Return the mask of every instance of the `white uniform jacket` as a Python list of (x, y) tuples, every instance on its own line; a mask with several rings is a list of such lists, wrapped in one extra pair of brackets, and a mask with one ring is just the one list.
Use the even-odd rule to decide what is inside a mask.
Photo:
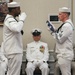
[(34, 42), (27, 44), (27, 46), (26, 57), (28, 61), (41, 61), (39, 60), (44, 61), (48, 61), (49, 56), (48, 49), (48, 45), (45, 43), (40, 41), (36, 42), (34, 40)]
[(4, 50), (6, 54), (20, 53), (24, 52), (23, 51), (22, 38), (21, 31), (23, 26), (23, 22), (21, 21), (19, 21), (17, 22), (12, 15), (7, 14), (7, 15), (4, 22), (3, 33), (3, 44)]
[(56, 32), (52, 34), (54, 37), (56, 41), (56, 48), (57, 58), (61, 57), (65, 58), (69, 60), (72, 60), (74, 56), (73, 49), (73, 35), (74, 27), (70, 19), (66, 20), (66, 21), (62, 27), (60, 29), (58, 33)]

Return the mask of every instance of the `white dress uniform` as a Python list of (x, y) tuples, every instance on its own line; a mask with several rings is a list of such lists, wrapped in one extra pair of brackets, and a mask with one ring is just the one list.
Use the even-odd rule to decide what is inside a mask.
[[(12, 73), (14, 71), (16, 71), (16, 74), (13, 74), (15, 75), (19, 75), (20, 71), (20, 69), (22, 61), (22, 57), (23, 49), (22, 40), (22, 36), (21, 32), (20, 32), (23, 26), (23, 22), (20, 22), (22, 21), (17, 22), (12, 15), (7, 14), (6, 18), (5, 19), (3, 31), (3, 38), (4, 48), (4, 52), (5, 52), (8, 59), (8, 63), (9, 62), (8, 64), (8, 68), (9, 66), (8, 71), (9, 72), (8, 75), (13, 75)], [(13, 66), (13, 64), (16, 65), (17, 66)], [(9, 70), (10, 67), (12, 69)], [(10, 64), (9, 65), (10, 62), (12, 63)], [(15, 64), (13, 63), (15, 62)], [(15, 61), (16, 60), (16, 63)]]
[[(20, 32), (23, 26), (23, 22), (19, 21), (21, 22), (17, 22), (12, 15), (7, 14), (6, 18), (5, 19), (3, 31), (3, 37), (4, 51), (6, 55), (7, 59), (8, 57), (8, 63), (9, 61), (8, 66), (9, 67), (8, 70), (7, 75), (15, 75), (19, 75), (20, 71), (20, 69), (22, 61), (23, 45), (22, 44), (22, 36), (21, 32)], [(14, 74), (11, 73), (14, 71)], [(16, 74), (15, 73), (16, 70)]]
[(62, 72), (62, 75), (71, 75), (70, 71), (71, 69), (71, 61), (72, 61), (74, 56), (73, 49), (73, 35), (74, 27), (70, 19), (66, 20), (66, 21), (60, 29), (59, 30), (57, 34), (57, 32), (52, 34), (54, 37), (56, 41), (56, 52), (59, 66)]
[(22, 36), (21, 31), (23, 26), (23, 22), (19, 21), (21, 22), (17, 22), (12, 15), (7, 14), (6, 18), (5, 19), (3, 31), (3, 40), (4, 46), (4, 50), (6, 54), (18, 53), (22, 53), (23, 51), (22, 38)]
[(26, 57), (28, 61), (26, 71), (27, 75), (33, 75), (33, 73), (36, 67), (38, 66), (42, 72), (42, 75), (48, 75), (48, 71), (49, 71), (47, 62), (49, 57), (48, 48), (48, 47), (46, 43), (40, 41), (36, 42), (34, 42), (36, 41), (32, 42), (28, 44), (27, 43), (27, 48)]
[[(23, 23), (24, 19), (25, 21), (26, 15), (27, 14), (21, 13), (19, 19), (19, 21), (16, 20), (12, 15), (8, 14), (7, 13), (6, 17), (4, 21), (3, 34), (3, 45), (4, 51), (8, 60), (8, 68), (7, 75), (20, 75), (20, 71), (22, 62), (23, 51), (22, 36), (21, 31), (23, 27), (24, 21)], [(8, 3), (8, 7), (13, 7), (11, 8), (16, 7), (20, 7), (20, 5), (16, 2), (10, 2), (12, 3)]]
[(7, 59), (4, 55), (2, 51), (3, 46), (1, 44), (0, 53), (0, 75), (5, 75), (5, 73), (7, 69), (8, 60)]

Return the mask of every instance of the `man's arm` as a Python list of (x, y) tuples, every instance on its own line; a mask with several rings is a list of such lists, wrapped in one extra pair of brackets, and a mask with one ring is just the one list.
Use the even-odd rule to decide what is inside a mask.
[(57, 32), (52, 34), (59, 43), (64, 43), (62, 42), (66, 41), (66, 38), (67, 40), (69, 36), (73, 31), (73, 30), (70, 24), (67, 25), (67, 22), (62, 28), (62, 30), (57, 33)]

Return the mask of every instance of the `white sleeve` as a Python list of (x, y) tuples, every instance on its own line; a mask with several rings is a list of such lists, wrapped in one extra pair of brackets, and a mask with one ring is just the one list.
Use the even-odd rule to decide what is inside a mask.
[(5, 22), (4, 24), (12, 31), (16, 32), (20, 32), (22, 30), (23, 26), (23, 22), (21, 21), (17, 22), (14, 18), (8, 18)]
[(66, 23), (62, 28), (62, 30), (57, 33), (54, 33), (54, 36), (56, 40), (60, 43), (62, 43), (66, 41), (71, 33), (73, 32), (73, 30), (70, 24), (67, 25)]

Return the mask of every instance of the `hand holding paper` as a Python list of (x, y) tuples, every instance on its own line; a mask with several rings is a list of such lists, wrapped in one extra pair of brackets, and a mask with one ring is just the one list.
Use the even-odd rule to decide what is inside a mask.
[(52, 32), (55, 32), (55, 29), (51, 22), (49, 22), (48, 20), (46, 21), (47, 25)]

